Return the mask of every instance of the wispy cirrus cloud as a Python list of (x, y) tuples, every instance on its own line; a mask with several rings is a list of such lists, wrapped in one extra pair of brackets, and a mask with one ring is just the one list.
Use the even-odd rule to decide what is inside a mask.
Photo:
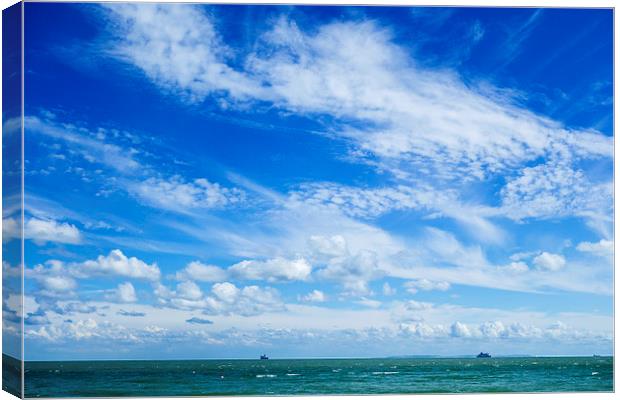
[[(556, 121), (539, 116), (502, 95), (495, 88), (465, 83), (455, 72), (419, 66), (404, 50), (393, 42), (391, 31), (372, 21), (353, 21), (325, 24), (307, 34), (292, 20), (282, 18), (260, 36), (252, 52), (235, 53), (233, 57), (245, 59), (245, 63), (230, 63), (230, 52), (217, 36), (214, 20), (198, 7), (137, 6), (120, 8), (112, 4), (108, 9), (118, 28), (126, 37), (117, 36), (109, 45), (121, 50), (122, 58), (141, 69), (163, 90), (189, 94), (197, 102), (210, 96), (237, 101), (269, 102), (280, 109), (300, 115), (330, 115), (336, 123), (326, 128), (329, 136), (349, 143), (352, 159), (375, 166), (378, 170), (389, 171), (396, 181), (410, 182), (414, 170), (417, 178), (429, 179), (438, 191), (445, 190), (445, 179), (455, 184), (455, 180), (483, 180), (504, 173), (513, 184), (503, 191), (509, 203), (511, 188), (523, 183), (518, 171), (525, 175), (545, 168), (543, 158), (553, 158), (554, 162), (589, 186), (598, 186), (579, 167), (581, 160), (611, 159), (611, 138), (590, 130), (571, 130)], [(561, 182), (550, 180), (546, 201), (538, 200), (534, 211), (521, 215), (530, 218), (553, 218), (558, 212), (554, 207), (563, 200), (555, 193), (564, 190)], [(148, 28), (163, 18), (183, 20), (183, 27), (154, 33)], [(222, 78), (216, 86), (205, 79), (190, 79), (183, 76), (199, 76), (210, 70), (219, 71), (208, 75), (228, 74), (235, 77), (235, 84)], [(523, 24), (521, 32), (530, 32), (543, 13), (538, 9)], [(478, 215), (473, 224), (488, 230), (491, 238), (496, 231), (484, 216)], [(593, 225), (602, 223), (584, 207), (570, 211), (592, 221)], [(145, 45), (170, 50), (163, 57), (154, 57), (144, 51)], [(519, 219), (521, 213), (507, 202), (503, 215)], [(205, 39), (183, 34), (183, 29), (204, 31)], [(574, 191), (575, 201), (585, 203), (585, 196)], [(601, 200), (610, 204), (610, 197), (603, 189)], [(182, 60), (185, 67), (179, 72), (175, 65)], [(135, 16), (142, 7), (147, 11), (139, 18)]]
[(47, 119), (42, 119), (36, 116), (26, 116), (24, 119), (24, 128), (26, 132), (38, 133), (53, 139), (60, 140), (70, 145), (78, 151), (86, 161), (101, 163), (122, 173), (129, 173), (137, 171), (141, 164), (134, 157), (130, 151), (114, 144), (108, 143), (96, 137), (97, 132), (93, 132), (84, 127), (69, 123), (65, 123)]

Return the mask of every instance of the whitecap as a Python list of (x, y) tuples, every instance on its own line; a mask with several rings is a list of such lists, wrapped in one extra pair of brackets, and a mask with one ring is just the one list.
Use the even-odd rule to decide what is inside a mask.
[(386, 375), (399, 374), (399, 372), (395, 371), (376, 371), (371, 373), (374, 375)]
[(301, 374), (295, 373), (287, 373), (286, 376), (298, 376)]
[(590, 374), (592, 375), (597, 375), (600, 373), (596, 371), (595, 371)]
[(260, 374), (255, 376), (257, 377), (255, 378), (274, 378), (278, 376), (274, 374)]

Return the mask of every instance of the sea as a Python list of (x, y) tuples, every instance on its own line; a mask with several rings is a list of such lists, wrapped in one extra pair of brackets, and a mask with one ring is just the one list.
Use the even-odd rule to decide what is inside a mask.
[(111, 397), (134, 396), (220, 396), (243, 395), (398, 394), (433, 393), (568, 392), (613, 392), (613, 357), (495, 357), (491, 358), (423, 358), (325, 359), (214, 360), (86, 361), (42, 362), (25, 362), (25, 397)]

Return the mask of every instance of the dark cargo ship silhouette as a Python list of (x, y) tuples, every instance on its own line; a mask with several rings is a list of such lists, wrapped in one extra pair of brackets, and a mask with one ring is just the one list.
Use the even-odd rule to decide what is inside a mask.
[(491, 355), (489, 353), (481, 352), (475, 357), (480, 358), (491, 358)]
[(266, 355), (264, 354), (260, 356), (260, 360), (267, 360), (270, 358)]

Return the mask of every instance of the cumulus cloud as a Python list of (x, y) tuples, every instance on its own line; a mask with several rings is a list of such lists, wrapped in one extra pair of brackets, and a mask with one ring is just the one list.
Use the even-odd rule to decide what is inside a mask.
[(212, 290), (217, 299), (209, 298), (216, 301), (209, 301), (210, 308), (203, 312), (208, 315), (221, 313), (230, 314), (236, 314), (244, 316), (251, 316), (269, 312), (281, 311), (285, 310), (285, 306), (281, 299), (277, 290), (268, 287), (262, 288), (254, 285), (241, 288), (237, 288), (232, 284), (226, 282), (222, 284), (215, 284)]
[[(66, 263), (56, 260), (49, 260), (44, 264), (39, 264), (32, 268), (28, 268), (24, 271), (26, 279), (32, 279), (38, 283), (40, 288), (36, 295), (51, 297), (70, 297), (75, 295), (74, 289), (78, 286), (76, 280), (87, 279), (98, 276), (117, 277), (140, 279), (152, 282), (159, 282), (160, 272), (156, 264), (148, 264), (134, 257), (127, 257), (119, 250), (113, 250), (106, 256), (100, 255), (94, 260), (89, 260), (82, 262)], [(117, 301), (126, 302), (136, 302), (134, 287), (130, 282), (120, 284), (117, 288), (106, 295)]]
[(400, 334), (409, 337), (416, 337), (425, 339), (432, 338), (446, 337), (447, 329), (443, 325), (439, 324), (431, 324), (423, 322), (413, 322), (411, 323), (403, 323), (399, 325)]
[(404, 305), (406, 310), (414, 310), (412, 311), (427, 310), (433, 308), (433, 304), (432, 303), (416, 301), (414, 300), (408, 300)]
[(30, 279), (38, 283), (39, 287), (35, 294), (39, 298), (43, 297), (48, 298), (70, 298), (75, 296), (75, 289), (78, 287), (77, 282), (72, 276), (60, 273), (58, 269), (51, 273), (48, 269), (43, 273), (35, 271), (41, 271), (43, 267), (39, 266), (39, 268), (29, 269), (25, 269), (25, 278)]
[(21, 234), (20, 225), (15, 218), (4, 218), (2, 221), (2, 239), (3, 243), (10, 241), (10, 240), (20, 238)]
[(60, 223), (56, 221), (31, 218), (26, 221), (24, 228), (25, 238), (31, 239), (37, 243), (54, 242), (72, 244), (80, 243), (81, 239), (81, 235), (78, 229), (74, 225), (67, 223)]
[(132, 303), (138, 300), (135, 290), (134, 286), (129, 282), (125, 282), (118, 285), (118, 286), (115, 292), (115, 297), (117, 301), (124, 303)]
[(565, 258), (562, 255), (545, 252), (541, 252), (538, 256), (534, 257), (533, 261), (534, 265), (540, 269), (548, 271), (557, 271), (561, 269), (565, 266), (566, 262)]
[(221, 283), (217, 283), (213, 285), (212, 290), (213, 293), (217, 298), (225, 303), (231, 304), (238, 298), (240, 291), (235, 285), (229, 282), (225, 282)]
[(205, 294), (195, 282), (186, 281), (178, 283), (174, 291), (160, 284), (156, 286), (155, 293), (161, 305), (184, 310), (200, 310), (206, 315), (230, 315), (253, 316), (269, 312), (284, 311), (286, 308), (277, 290), (269, 287), (250, 286), (238, 287), (230, 282), (222, 282), (213, 284), (210, 291)]
[(336, 281), (342, 285), (346, 294), (357, 295), (369, 295), (371, 292), (367, 284), (371, 281), (383, 277), (385, 273), (379, 265), (377, 255), (374, 251), (363, 250), (356, 254), (345, 257), (332, 258), (324, 268), (318, 271), (318, 276), (324, 279)]
[(450, 328), (450, 332), (451, 336), (456, 337), (470, 337), (471, 333), (468, 327), (464, 324), (460, 322), (457, 321), (452, 324)]
[(304, 302), (319, 302), (317, 303), (323, 302), (327, 299), (325, 295), (322, 291), (315, 289), (303, 296), (300, 296), (300, 300)]
[(191, 300), (200, 300), (203, 296), (203, 292), (196, 283), (190, 281), (186, 281), (178, 284), (176, 288), (176, 292), (178, 296), (184, 299)]
[(107, 256), (101, 255), (94, 260), (89, 260), (72, 266), (77, 274), (89, 276), (96, 275), (109, 275), (120, 276), (151, 281), (158, 281), (161, 274), (157, 264), (148, 264), (141, 260), (135, 257), (126, 257), (121, 250), (116, 249), (111, 251)]
[(182, 270), (177, 272), (175, 276), (177, 280), (187, 280), (185, 279), (204, 282), (217, 282), (225, 280), (227, 276), (227, 271), (219, 267), (211, 265), (206, 265), (198, 261), (192, 261)]
[(608, 240), (602, 239), (598, 242), (582, 242), (577, 245), (576, 249), (581, 252), (590, 253), (601, 257), (608, 256), (612, 256), (614, 251), (613, 244), (613, 240)]
[(231, 266), (228, 270), (230, 274), (239, 279), (248, 280), (265, 280), (270, 282), (287, 281), (304, 281), (308, 279), (312, 271), (312, 267), (304, 258), (299, 258), (291, 260), (282, 258), (276, 258), (263, 261), (245, 260)]
[(514, 261), (507, 265), (507, 266), (503, 267), (503, 269), (511, 273), (523, 273), (529, 271), (529, 267), (525, 262), (521, 261)]
[[(340, 346), (367, 343), (380, 344), (384, 349), (388, 343), (395, 343), (397, 349), (420, 341), (426, 345), (430, 339), (442, 339), (442, 348), (451, 346), (449, 340), (466, 340), (483, 344), (493, 341), (506, 343), (512, 339), (520, 339), (519, 344), (532, 343), (580, 343), (596, 341), (600, 343), (610, 343), (610, 337), (593, 332), (573, 329), (562, 322), (543, 327), (496, 321), (480, 324), (464, 324), (457, 322), (447, 325), (420, 322), (401, 324), (393, 328), (336, 329), (332, 330), (316, 329), (262, 327), (246, 331), (233, 328), (222, 329), (217, 331), (202, 329), (169, 329), (154, 325), (137, 328), (130, 328), (121, 324), (87, 318), (76, 320), (66, 320), (58, 325), (44, 325), (26, 330), (27, 340), (38, 340), (60, 344), (74, 341), (93, 342), (103, 340), (112, 340), (116, 343), (130, 344), (145, 343), (169, 343), (171, 339), (179, 343), (203, 343), (212, 346), (250, 346), (258, 344), (265, 346), (280, 346), (294, 344), (302, 344), (310, 340), (318, 346), (325, 347), (336, 344)], [(211, 325), (209, 320), (193, 317), (186, 320), (187, 324), (204, 325)]]
[(121, 325), (109, 322), (99, 322), (92, 318), (85, 319), (69, 320), (57, 325), (46, 325), (42, 326), (37, 329), (28, 329), (24, 334), (29, 338), (39, 339), (51, 342), (78, 341), (84, 341), (100, 339), (112, 340), (122, 342), (139, 342), (138, 337), (132, 331)]
[(427, 279), (421, 279), (405, 282), (403, 285), (408, 293), (415, 294), (420, 290), (425, 291), (433, 291), (431, 290), (444, 291), (450, 289), (450, 283), (443, 281), (431, 281)]
[(70, 277), (56, 276), (47, 276), (41, 278), (39, 282), (44, 290), (54, 293), (64, 293), (69, 292), (76, 288), (77, 284), (76, 284), (75, 280)]
[[(60, 222), (50, 219), (28, 218), (24, 225), (24, 238), (31, 240), (39, 245), (43, 245), (49, 242), (72, 244), (79, 244), (82, 239), (79, 229), (74, 225), (64, 222)], [(20, 225), (14, 218), (7, 218), (3, 220), (3, 241), (19, 238), (21, 234)]]

